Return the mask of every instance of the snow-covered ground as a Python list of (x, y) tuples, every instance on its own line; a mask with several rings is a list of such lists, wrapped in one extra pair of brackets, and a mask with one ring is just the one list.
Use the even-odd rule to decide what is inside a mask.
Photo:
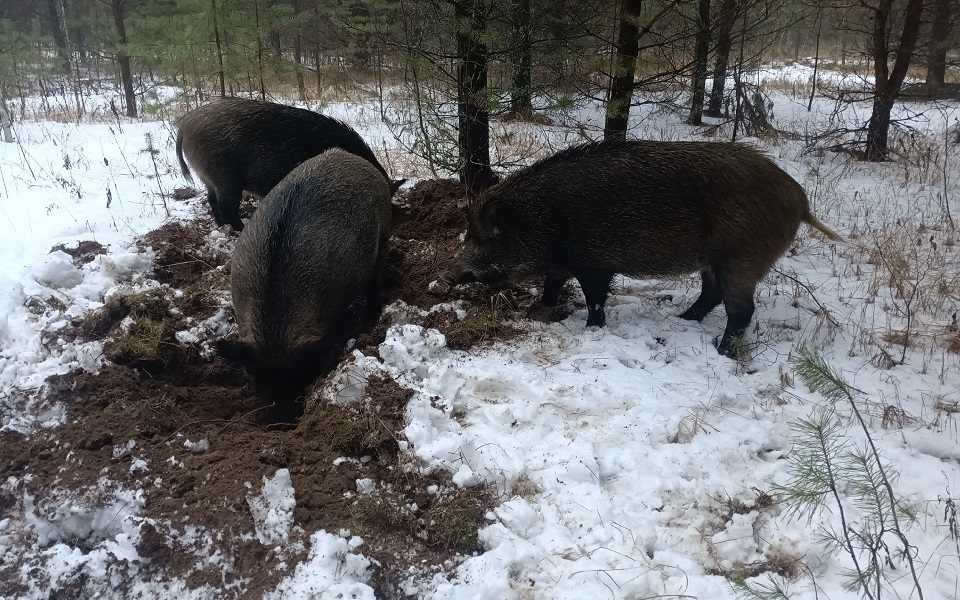
[[(906, 533), (925, 599), (960, 598), (960, 546), (950, 529), (946, 501), (960, 502), (960, 355), (947, 349), (960, 307), (960, 251), (949, 218), (960, 210), (960, 147), (944, 144), (945, 131), (960, 118), (959, 107), (914, 104), (897, 108), (899, 115), (914, 115), (915, 135), (895, 138), (906, 156), (889, 164), (857, 163), (847, 156), (817, 151), (805, 154), (800, 141), (755, 141), (808, 190), (815, 214), (848, 239), (848, 244), (828, 244), (802, 228), (796, 246), (759, 288), (750, 360), (740, 363), (718, 356), (712, 345), (726, 321), (721, 308), (697, 324), (675, 318), (698, 296), (699, 278), (664, 281), (618, 279), (604, 330), (585, 329), (585, 309), (558, 323), (524, 323), (529, 332), (520, 339), (469, 352), (450, 350), (439, 332), (402, 322), (390, 329), (376, 359), (358, 353), (338, 380), (354, 383), (381, 371), (416, 391), (407, 408), (405, 434), (418, 458), (453, 472), (457, 485), (493, 484), (503, 497), (480, 534), (486, 550), (426, 582), (412, 577), (404, 591), (413, 597), (439, 599), (734, 598), (733, 580), (789, 586), (789, 598), (855, 598), (846, 586), (853, 562), (847, 553), (822, 543), (823, 531), (843, 529), (833, 496), (808, 520), (779, 504), (777, 486), (788, 485), (798, 453), (797, 421), (815, 417), (828, 402), (794, 375), (793, 360), (800, 345), (814, 348), (849, 382), (892, 479), (893, 490), (917, 512)], [(180, 202), (166, 196), (184, 183), (176, 168), (169, 122), (112, 124), (25, 122), (16, 126), (17, 143), (0, 145), (0, 391), (2, 428), (27, 433), (62, 421), (64, 408), (45, 405), (37, 393), (46, 377), (78, 366), (95, 370), (102, 361), (98, 344), (46, 344), (51, 331), (100, 304), (113, 286), (136, 281), (151, 262), (132, 245), (135, 237), (174, 217), (205, 209), (200, 201)], [(38, 516), (25, 498), (25, 515), (0, 514), (0, 557), (14, 562), (25, 538), (44, 556), (51, 580), (82, 569), (90, 579), (109, 578), (106, 564), (135, 557), (140, 501), (134, 489), (99, 507), (66, 506), (60, 519)], [(277, 598), (373, 598), (362, 540), (343, 532), (310, 532), (309, 553), (271, 595)], [(285, 545), (298, 494), (285, 468), (251, 483), (250, 505), (261, 543)], [(565, 145), (596, 129), (603, 119), (596, 106), (586, 105), (558, 118), (558, 127), (494, 124), (506, 152)], [(327, 103), (323, 110), (356, 126), (399, 176), (426, 172), (399, 149), (392, 128), (378, 124), (376, 106)], [(655, 139), (692, 139), (701, 130), (681, 124), (685, 116), (650, 105), (633, 113), (631, 136)], [(800, 132), (822, 128), (836, 107), (821, 99), (808, 114), (805, 102), (773, 94), (775, 125)], [(894, 535), (887, 533), (886, 594), (914, 598), (913, 579)], [(863, 531), (872, 516), (845, 479), (837, 490), (850, 531)], [(95, 239), (110, 251), (80, 268), (51, 246)], [(183, 581), (145, 582), (137, 593), (219, 598), (217, 589), (186, 590)], [(849, 404), (836, 404), (846, 440), (861, 447), (867, 440), (853, 421)], [(24, 570), (19, 575), (37, 597), (48, 597), (38, 575)], [(93, 550), (83, 553), (69, 542), (94, 532)], [(30, 311), (33, 302), (61, 302), (66, 311)], [(848, 107), (838, 117), (847, 123), (862, 122), (866, 115)]]

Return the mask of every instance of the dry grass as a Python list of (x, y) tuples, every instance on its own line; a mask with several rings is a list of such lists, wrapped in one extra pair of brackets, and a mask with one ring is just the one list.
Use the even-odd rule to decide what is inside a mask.
[(955, 354), (960, 354), (960, 322), (957, 313), (954, 313), (951, 318), (951, 322), (945, 327), (940, 337), (941, 345), (949, 352)]
[(118, 364), (152, 363), (161, 359), (161, 348), (163, 344), (168, 342), (171, 334), (169, 327), (163, 320), (159, 321), (149, 317), (137, 317), (127, 330), (117, 335), (104, 345), (104, 355), (111, 361)]
[(424, 466), (411, 457), (401, 454), (394, 470), (396, 475), (392, 481), (370, 493), (359, 496), (354, 506), (353, 517), (366, 528), (375, 530), (384, 535), (416, 536), (432, 547), (458, 553), (468, 553), (480, 550), (479, 529), (485, 522), (485, 514), (498, 503), (491, 490), (484, 486), (457, 488), (444, 481), (448, 476), (425, 474)]
[(525, 474), (521, 474), (510, 487), (509, 495), (512, 497), (520, 497), (529, 500), (533, 498), (541, 492), (540, 488)]

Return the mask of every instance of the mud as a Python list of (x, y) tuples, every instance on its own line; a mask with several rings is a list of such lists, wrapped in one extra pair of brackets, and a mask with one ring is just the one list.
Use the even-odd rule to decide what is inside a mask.
[[(452, 568), (466, 555), (481, 548), (476, 534), (495, 498), (484, 488), (457, 489), (447, 473), (426, 474), (409, 451), (402, 450), (405, 408), (412, 393), (389, 378), (371, 378), (362, 400), (348, 406), (309, 401), (298, 423), (283, 428), (266, 425), (258, 416), (261, 406), (244, 373), (209, 351), (203, 341), (181, 342), (175, 334), (225, 308), (229, 290), (229, 254), (211, 244), (212, 223), (204, 216), (195, 221), (171, 222), (145, 236), (141, 244), (155, 255), (152, 277), (160, 284), (151, 291), (112, 297), (102, 309), (73, 324), (75, 335), (85, 340), (102, 340), (109, 363), (96, 375), (77, 371), (48, 379), (48, 400), (62, 403), (68, 411), (65, 424), (27, 437), (12, 433), (0, 434), (0, 477), (18, 476), (24, 489), (39, 500), (67, 492), (83, 496), (101, 492), (104, 479), (123, 489), (143, 489), (146, 503), (138, 551), (145, 560), (137, 577), (159, 579), (181, 576), (192, 587), (207, 585), (220, 589), (239, 578), (250, 578), (233, 597), (258, 597), (278, 583), (305, 555), (310, 531), (348, 529), (366, 541), (359, 551), (377, 561), (373, 583), (380, 598), (401, 598), (396, 586), (415, 568), (422, 573)], [(444, 332), (451, 348), (464, 350), (523, 334), (524, 327), (513, 320), (536, 313), (536, 297), (526, 284), (493, 291), (475, 284), (432, 293), (430, 285), (455, 255), (465, 223), (461, 187), (453, 181), (424, 181), (404, 194), (395, 212), (394, 235), (385, 299), (428, 309), (440, 302), (459, 301), (465, 320), (446, 309), (413, 320)], [(296, 495), (292, 543), (281, 554), (249, 537), (255, 528), (248, 501), (279, 468), (289, 469)], [(374, 356), (391, 322), (386, 316), (374, 329), (358, 333), (357, 349)], [(188, 544), (179, 536), (190, 526), (212, 533), (213, 549), (198, 541)], [(54, 593), (59, 597), (89, 595), (85, 580), (73, 579)], [(222, 552), (221, 568), (200, 568), (196, 565), (212, 551)], [(80, 244), (72, 255), (79, 261), (99, 251), (95, 246)], [(373, 479), (375, 492), (358, 494), (357, 479)], [(16, 508), (16, 498), (0, 497), (0, 516)], [(191, 451), (190, 445), (204, 439), (210, 445), (206, 451)], [(82, 550), (91, 544), (81, 539), (74, 544)]]

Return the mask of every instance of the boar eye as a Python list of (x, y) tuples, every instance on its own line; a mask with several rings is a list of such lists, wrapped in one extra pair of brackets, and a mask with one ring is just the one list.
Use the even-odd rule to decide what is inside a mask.
[(492, 229), (492, 234), (493, 236), (497, 236), (500, 235), (501, 231), (502, 230), (498, 227), (494, 226)]

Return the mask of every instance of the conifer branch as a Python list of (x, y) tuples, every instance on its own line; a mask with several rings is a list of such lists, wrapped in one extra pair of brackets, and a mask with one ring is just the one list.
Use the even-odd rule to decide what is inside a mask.
[[(881, 550), (882, 541), (884, 508), (889, 508), (892, 519), (892, 532), (900, 541), (903, 547), (903, 553), (907, 560), (919, 600), (923, 600), (923, 595), (913, 558), (913, 548), (900, 526), (900, 504), (897, 500), (888, 476), (864, 418), (851, 392), (852, 388), (839, 373), (833, 370), (819, 354), (802, 346), (798, 351), (796, 370), (801, 379), (814, 391), (819, 392), (833, 403), (846, 399), (866, 438), (869, 451), (861, 456), (862, 466), (867, 471), (862, 475), (871, 480), (871, 472), (875, 475), (886, 493), (886, 500), (875, 498), (865, 500), (876, 505), (875, 509), (881, 518), (881, 528), (876, 540), (866, 540), (868, 549)], [(880, 591), (879, 574), (880, 565), (876, 563), (877, 552), (871, 552), (874, 559), (869, 571), (876, 569), (877, 597)], [(867, 572), (863, 572), (857, 564), (855, 553), (851, 552), (858, 575), (867, 576)], [(862, 588), (867, 595), (872, 598), (871, 593), (865, 583), (861, 582)], [(849, 542), (846, 525), (844, 523), (845, 539)], [(872, 471), (875, 463), (877, 471)], [(839, 496), (835, 495), (839, 506)], [(853, 547), (849, 544), (848, 551)], [(889, 501), (889, 507), (885, 506)]]

